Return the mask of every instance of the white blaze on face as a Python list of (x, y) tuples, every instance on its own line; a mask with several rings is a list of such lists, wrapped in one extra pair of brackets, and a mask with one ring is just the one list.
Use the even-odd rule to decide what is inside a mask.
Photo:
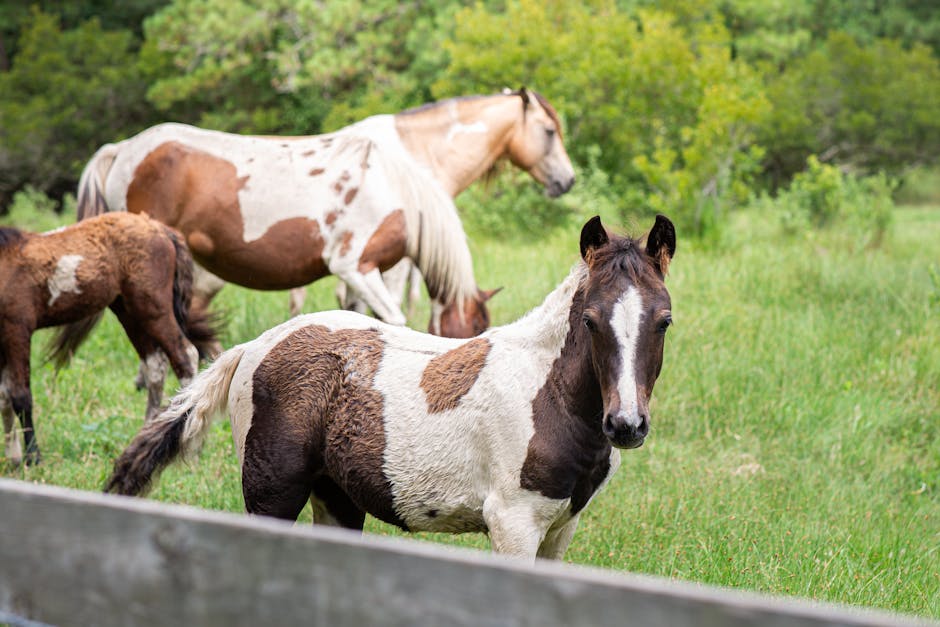
[(66, 255), (59, 259), (55, 270), (53, 274), (49, 279), (47, 285), (50, 293), (49, 306), (53, 305), (62, 293), (71, 293), (80, 294), (81, 291), (78, 286), (76, 275), (77, 270), (80, 263), (84, 258), (80, 255)]
[(637, 390), (635, 368), (635, 357), (637, 341), (642, 313), (642, 300), (638, 291), (635, 287), (631, 286), (614, 305), (611, 323), (619, 345), (622, 363), (617, 386), (621, 404), (620, 409), (620, 414), (628, 425), (638, 427), (641, 423), (638, 409)]

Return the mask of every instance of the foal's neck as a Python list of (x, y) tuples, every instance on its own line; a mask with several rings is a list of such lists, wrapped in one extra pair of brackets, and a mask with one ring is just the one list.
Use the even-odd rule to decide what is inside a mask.
[(489, 170), (506, 152), (508, 143), (522, 110), (517, 99), (499, 96), (447, 100), (430, 109), (395, 115), (395, 125), (403, 143), (414, 158), (432, 168), (435, 177), (454, 198)]
[(587, 275), (587, 266), (583, 263), (579, 262), (562, 282), (546, 297), (542, 303), (516, 322), (505, 327), (515, 337), (522, 338), (528, 343), (557, 354), (565, 342), (570, 327), (569, 320), (572, 308), (575, 304), (575, 297)]
[(552, 386), (551, 402), (558, 405), (555, 411), (560, 416), (571, 416), (593, 433), (599, 446), (604, 442), (597, 417), (602, 411), (600, 387), (593, 369), (589, 334), (581, 322), (587, 266), (580, 262), (559, 286), (545, 298), (542, 304), (516, 323), (504, 328), (513, 330), (515, 336), (534, 359), (551, 359), (546, 385)]

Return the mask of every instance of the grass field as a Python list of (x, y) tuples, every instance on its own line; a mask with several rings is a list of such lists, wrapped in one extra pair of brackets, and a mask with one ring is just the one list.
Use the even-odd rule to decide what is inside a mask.
[[(853, 237), (834, 231), (793, 239), (782, 238), (771, 216), (740, 213), (718, 247), (702, 250), (680, 236), (669, 280), (675, 324), (668, 334), (664, 370), (653, 397), (653, 431), (642, 449), (624, 452), (624, 463), (609, 487), (589, 507), (567, 556), (567, 561), (760, 591), (868, 606), (940, 618), (940, 207), (899, 209), (892, 232), (878, 250), (865, 250)], [(103, 485), (112, 461), (140, 426), (146, 397), (132, 388), (137, 358), (110, 314), (67, 369), (57, 374), (40, 360), (47, 331), (33, 337), (33, 384), (36, 424), (45, 459), (38, 468), (15, 468), (0, 460), (0, 475), (97, 491)], [(576, 262), (578, 231), (570, 228), (529, 243), (472, 240), (480, 287), (506, 286), (492, 302), (494, 324), (509, 322), (540, 302)], [(228, 424), (218, 423), (199, 462), (167, 471), (151, 498), (239, 512), (243, 506)], [(217, 301), (230, 318), (225, 345), (252, 338), (287, 317), (287, 294), (252, 292), (228, 286)], [(307, 311), (333, 307), (333, 279), (310, 287)], [(422, 535), (423, 539), (486, 548), (484, 536)], [(398, 531), (370, 519), (367, 531), (392, 535)], [(427, 304), (410, 324), (426, 328)], [(12, 216), (12, 221), (34, 221), (31, 216)]]

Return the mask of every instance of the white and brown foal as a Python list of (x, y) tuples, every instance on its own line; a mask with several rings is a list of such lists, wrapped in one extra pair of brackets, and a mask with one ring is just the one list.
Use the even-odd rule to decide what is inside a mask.
[(50, 344), (50, 358), (59, 368), (67, 363), (108, 307), (115, 313), (144, 365), (144, 381), (148, 391), (147, 417), (158, 414), (167, 370), (170, 365), (183, 385), (197, 373), (197, 350), (215, 342), (215, 334), (209, 320), (190, 309), (193, 261), (178, 233), (156, 221), (130, 214), (110, 214), (45, 233), (30, 233), (11, 228), (0, 228), (0, 414), (3, 418), (7, 461), (19, 464), (24, 458), (13, 418), (18, 417), (23, 430), (27, 464), (41, 461), (33, 424), (33, 402), (30, 385), (30, 339), (36, 329), (60, 326)]
[(106, 490), (135, 495), (147, 490), (155, 474), (178, 456), (196, 452), (215, 413), (228, 410), (241, 465), (243, 489), (247, 512), (294, 520), (310, 499), (316, 522), (362, 530), (366, 512), (410, 531), (489, 532), (494, 551), (560, 559), (573, 536), (580, 512), (617, 469), (620, 449), (640, 447), (650, 429), (649, 400), (662, 363), (665, 332), (671, 321), (670, 298), (663, 280), (676, 246), (672, 222), (659, 215), (645, 242), (609, 234), (595, 217), (581, 230), (581, 261), (541, 305), (515, 323), (491, 329), (473, 340), (446, 339), (392, 326), (349, 312), (326, 312), (297, 317), (225, 353), (172, 401), (168, 409), (139, 433), (117, 461)]

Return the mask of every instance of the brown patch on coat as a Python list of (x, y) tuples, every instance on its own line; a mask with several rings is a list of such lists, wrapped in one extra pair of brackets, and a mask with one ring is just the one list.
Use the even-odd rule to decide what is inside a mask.
[(388, 214), (367, 242), (359, 261), (359, 272), (365, 274), (376, 268), (383, 272), (397, 263), (406, 254), (407, 234), (407, 229), (403, 210), (398, 209)]
[(339, 253), (340, 256), (344, 256), (348, 253), (351, 248), (352, 241), (354, 234), (349, 231), (345, 231), (342, 236), (341, 245)]
[(337, 195), (341, 194), (343, 190), (343, 186), (342, 181), (338, 180), (332, 185), (333, 189)]
[(456, 408), (461, 400), (475, 384), (485, 364), (491, 345), (489, 339), (479, 338), (470, 341), (431, 360), (423, 371), (420, 384), (426, 395), (429, 413), (437, 413)]
[(314, 155), (315, 153), (316, 155), (316, 151), (312, 149), (302, 152), (301, 156), (305, 157), (309, 157)]
[(346, 205), (351, 204), (358, 192), (358, 188), (354, 187), (347, 190), (345, 196), (344, 201)]
[(243, 471), (243, 490), (248, 511), (295, 520), (312, 491), (344, 525), (361, 528), (362, 512), (367, 512), (384, 521), (404, 527), (404, 523), (394, 509), (391, 483), (383, 471), (385, 445), (383, 396), (373, 385), (385, 346), (376, 329), (332, 331), (321, 325), (310, 325), (293, 332), (272, 349), (257, 367), (253, 376), (254, 416), (246, 438)]
[(322, 174), (325, 170), (325, 169), (321, 167), (317, 167), (310, 170), (308, 174), (311, 176), (317, 176)]
[(254, 289), (286, 289), (304, 285), (330, 273), (321, 256), (325, 245), (317, 221), (299, 217), (275, 223), (259, 239), (244, 242), (244, 226), (238, 193), (248, 182), (248, 176), (239, 177), (235, 166), (227, 160), (177, 142), (165, 142), (147, 155), (136, 168), (127, 192), (127, 211), (146, 214), (181, 231), (192, 248), (195, 259), (208, 270), (223, 279)]
[(325, 221), (328, 226), (332, 226), (338, 218), (342, 213), (342, 210), (332, 210), (328, 212), (325, 218)]

